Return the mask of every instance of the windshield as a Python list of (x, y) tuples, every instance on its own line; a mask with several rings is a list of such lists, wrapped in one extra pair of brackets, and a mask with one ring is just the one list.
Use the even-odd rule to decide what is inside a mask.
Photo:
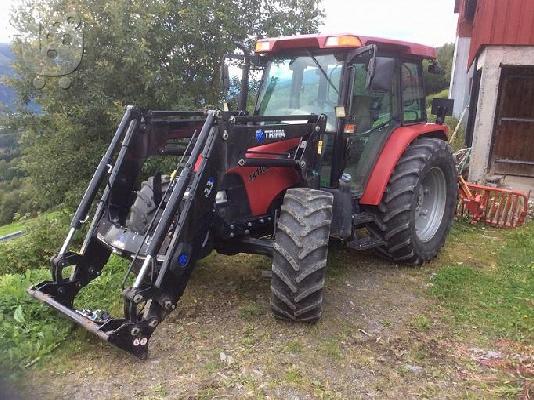
[(309, 55), (276, 58), (271, 61), (266, 69), (264, 79), (258, 100), (257, 113), (261, 115), (270, 115), (274, 116), (291, 115), (327, 114), (327, 131), (335, 131), (335, 108), (338, 104), (340, 80), (343, 61), (338, 61), (334, 54)]

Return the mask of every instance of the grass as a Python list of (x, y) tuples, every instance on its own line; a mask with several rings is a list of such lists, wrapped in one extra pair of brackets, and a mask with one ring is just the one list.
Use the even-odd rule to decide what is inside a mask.
[(18, 231), (24, 230), (25, 225), (26, 221), (17, 221), (7, 225), (0, 226), (0, 236), (4, 236)]
[(0, 367), (11, 373), (21, 370), (26, 366), (38, 360), (44, 355), (50, 353), (61, 341), (65, 339), (71, 330), (71, 326), (46, 307), (32, 300), (25, 291), (30, 285), (49, 278), (49, 272), (45, 270), (29, 270), (22, 274), (13, 274), (0, 277), (0, 338)]
[(265, 313), (263, 307), (255, 302), (251, 302), (244, 305), (239, 308), (239, 314), (242, 319), (247, 320), (253, 320), (261, 316)]
[[(26, 367), (38, 361), (50, 353), (56, 348), (67, 338), (74, 328), (73, 324), (62, 318), (53, 310), (31, 298), (26, 292), (27, 288), (42, 281), (50, 279), (50, 272), (46, 269), (33, 269), (21, 274), (9, 274), (0, 276), (0, 338), (0, 370), (6, 370), (9, 375), (15, 375)], [(88, 308), (104, 308), (116, 313), (120, 308), (121, 301), (120, 290), (120, 283), (125, 266), (123, 260), (113, 256), (100, 277), (91, 284), (91, 290), (84, 290), (76, 304)]]
[(12, 223), (0, 226), (0, 236), (8, 235), (8, 234), (19, 231), (25, 231), (28, 225), (32, 225), (36, 221), (40, 219), (47, 218), (54, 218), (60, 215), (62, 211), (50, 211), (40, 215), (36, 217), (28, 218), (25, 217), (12, 222)]
[(286, 348), (287, 352), (295, 354), (301, 353), (303, 350), (303, 346), (301, 342), (297, 340), (290, 340), (287, 344)]
[(410, 323), (413, 328), (418, 330), (421, 331), (428, 331), (430, 328), (432, 323), (430, 319), (426, 316), (421, 314), (414, 317)]
[(337, 338), (332, 337), (324, 339), (320, 345), (320, 347), (323, 353), (329, 357), (335, 360), (337, 360), (341, 359), (342, 354), (339, 342)]
[(20, 222), (24, 224), (25, 235), (17, 239), (0, 243), (0, 275), (6, 274), (23, 273), (28, 269), (33, 269), (42, 267), (58, 250), (66, 234), (70, 220), (69, 216), (66, 212), (58, 211), (43, 214), (38, 217)]
[[(484, 240), (480, 235), (474, 239), (474, 257), (467, 262), (454, 265), (447, 265), (438, 271), (432, 282), (431, 293), (447, 308), (451, 311), (455, 321), (459, 327), (477, 331), (484, 337), (493, 338), (505, 338), (528, 343), (534, 342), (534, 222), (515, 231), (491, 231), (490, 237), (497, 237), (497, 240)], [(472, 229), (480, 229), (460, 225), (454, 232), (455, 239), (473, 240)], [(477, 252), (481, 259), (490, 255), (487, 263), (479, 263)]]

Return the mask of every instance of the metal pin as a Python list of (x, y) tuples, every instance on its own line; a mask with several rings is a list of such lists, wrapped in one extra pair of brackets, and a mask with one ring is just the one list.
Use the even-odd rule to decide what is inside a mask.
[(58, 255), (60, 257), (64, 255), (70, 243), (75, 232), (75, 228), (70, 228), (64, 243)]
[(145, 277), (147, 271), (149, 267), (152, 257), (151, 255), (147, 255), (145, 259), (138, 275), (137, 276), (133, 286), (135, 288), (139, 288), (141, 285)]

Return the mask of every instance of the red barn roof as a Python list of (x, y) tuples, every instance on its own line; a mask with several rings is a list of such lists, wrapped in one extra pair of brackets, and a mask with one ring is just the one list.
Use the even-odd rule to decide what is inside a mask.
[[(435, 48), (420, 44), (396, 40), (375, 37), (361, 36), (348, 33), (342, 34), (322, 34), (304, 35), (262, 39), (257, 43), (266, 44), (257, 52), (266, 53), (275, 53), (285, 49), (308, 48), (314, 48), (318, 49), (338, 47), (339, 48), (355, 48), (367, 45), (374, 44), (384, 49), (408, 55), (412, 55), (429, 59), (434, 59), (438, 56)], [(349, 39), (340, 44), (334, 45), (330, 45), (330, 40), (337, 38)]]

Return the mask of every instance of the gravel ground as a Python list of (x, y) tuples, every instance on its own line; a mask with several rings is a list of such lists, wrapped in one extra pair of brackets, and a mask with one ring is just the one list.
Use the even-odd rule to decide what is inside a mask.
[(149, 360), (140, 361), (94, 338), (78, 329), (69, 343), (28, 372), (19, 383), (24, 397), (45, 399), (300, 399), (499, 398), (503, 396), (501, 383), (508, 379), (507, 372), (498, 366), (518, 355), (511, 343), (487, 343), (487, 347), (481, 347), (478, 341), (453, 331), (447, 323), (447, 314), (438, 307), (427, 293), (435, 269), (466, 252), (465, 245), (450, 244), (438, 260), (422, 268), (403, 268), (381, 261), (374, 257), (340, 249), (332, 249), (323, 317), (316, 325), (294, 325), (273, 320), (269, 308), (269, 281), (261, 272), (269, 268), (269, 261), (259, 256), (242, 255), (231, 257), (213, 255), (199, 264), (179, 308), (158, 329), (152, 339)]

